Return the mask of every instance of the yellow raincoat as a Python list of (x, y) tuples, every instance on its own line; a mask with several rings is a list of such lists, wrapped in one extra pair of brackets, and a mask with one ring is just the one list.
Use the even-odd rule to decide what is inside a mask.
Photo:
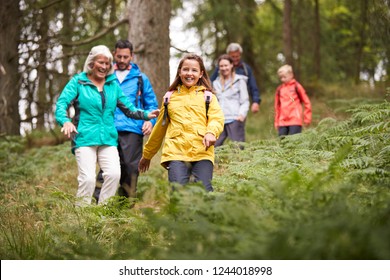
[(205, 86), (192, 86), (189, 90), (186, 86), (181, 85), (172, 93), (168, 107), (168, 117), (164, 126), (163, 119), (165, 109), (162, 105), (158, 119), (146, 144), (143, 151), (143, 158), (150, 159), (159, 151), (164, 139), (164, 144), (162, 152), (161, 161), (162, 166), (166, 167), (169, 161), (176, 160), (190, 162), (205, 160), (210, 160), (214, 165), (214, 146), (209, 147), (207, 150), (203, 144), (203, 138), (206, 133), (211, 133), (218, 138), (224, 127), (224, 115), (215, 96), (211, 100), (208, 112), (208, 121), (206, 117), (206, 112), (204, 94)]

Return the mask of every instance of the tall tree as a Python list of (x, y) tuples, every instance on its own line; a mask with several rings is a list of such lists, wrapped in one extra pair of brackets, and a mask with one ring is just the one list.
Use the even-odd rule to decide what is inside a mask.
[(139, 65), (141, 69), (150, 79), (157, 96), (160, 102), (169, 84), (169, 50), (170, 46), (169, 31), (169, 27), (171, 11), (171, 0), (150, 0), (146, 1), (138, 0), (130, 0), (128, 5), (129, 17), (129, 24), (130, 26), (128, 36), (129, 40), (133, 43), (135, 54), (135, 62)]
[(283, 46), (286, 63), (292, 65), (293, 65), (293, 59), (292, 32), (292, 24), (291, 20), (292, 8), (292, 0), (285, 0), (284, 2), (283, 23), (283, 40), (284, 48)]
[(358, 41), (356, 49), (355, 71), (355, 75), (354, 79), (356, 85), (357, 84), (361, 81), (360, 80), (361, 65), (363, 53), (363, 49), (366, 44), (366, 31), (368, 19), (368, 0), (360, 0), (360, 9), (361, 17), (360, 15), (361, 20), (359, 26), (358, 37)]
[(314, 64), (315, 80), (318, 80), (320, 77), (321, 62), (320, 45), (320, 37), (321, 32), (320, 27), (320, 13), (319, 0), (314, 0), (314, 22), (315, 20), (314, 29)]
[(17, 70), (18, 68), (18, 49), (20, 29), (19, 21), (20, 17), (19, 5), (19, 1), (11, 0), (4, 0), (0, 6), (0, 72), (0, 135), (4, 134), (13, 135), (19, 135), (20, 131), (19, 127), (20, 123), (20, 119), (18, 106), (19, 98), (19, 74)]

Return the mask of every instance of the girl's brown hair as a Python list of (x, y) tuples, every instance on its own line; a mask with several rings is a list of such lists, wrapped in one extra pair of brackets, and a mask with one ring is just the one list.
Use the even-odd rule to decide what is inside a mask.
[(203, 73), (197, 84), (198, 85), (203, 85), (206, 89), (207, 90), (212, 91), (211, 81), (207, 72), (204, 65), (203, 59), (199, 56), (195, 54), (186, 54), (180, 61), (178, 67), (175, 79), (174, 80), (170, 86), (169, 85), (168, 91), (176, 90), (177, 86), (183, 84), (179, 75), (183, 64), (185, 60), (195, 60), (199, 63), (200, 67), (200, 71), (203, 72)]

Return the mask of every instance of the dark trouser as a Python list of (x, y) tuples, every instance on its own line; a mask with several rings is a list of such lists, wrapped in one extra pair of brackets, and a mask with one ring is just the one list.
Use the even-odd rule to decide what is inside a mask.
[(301, 133), (302, 129), (302, 126), (297, 125), (294, 125), (290, 126), (282, 126), (278, 128), (278, 132), (279, 136), (291, 135)]
[[(135, 133), (129, 132), (118, 132), (118, 150), (120, 158), (121, 172), (120, 185), (117, 193), (121, 196), (136, 198), (136, 194), (138, 178), (139, 174), (138, 168), (138, 164), (140, 160), (142, 155), (143, 141), (143, 136)], [(102, 182), (103, 180), (102, 175), (102, 170), (100, 170), (97, 176), (97, 181)], [(99, 194), (99, 190), (95, 190), (94, 198), (98, 199)]]
[(188, 183), (192, 174), (196, 182), (200, 181), (204, 185), (206, 190), (211, 192), (213, 189), (211, 182), (213, 174), (213, 165), (211, 161), (207, 160), (203, 160), (194, 162), (174, 161), (170, 161), (168, 168), (168, 175), (170, 183), (177, 183), (181, 185), (184, 185)]
[(139, 173), (138, 169), (138, 165), (140, 160), (142, 156), (143, 142), (143, 136), (135, 133), (127, 132), (118, 132), (118, 148), (120, 159), (121, 171), (120, 186), (118, 190), (118, 194), (123, 196), (135, 198)]
[(215, 147), (221, 146), (223, 144), (227, 137), (229, 137), (232, 141), (241, 142), (245, 142), (245, 121), (243, 122), (239, 121), (235, 121), (231, 123), (229, 123), (224, 125), (224, 129), (223, 131), (217, 140), (215, 144)]

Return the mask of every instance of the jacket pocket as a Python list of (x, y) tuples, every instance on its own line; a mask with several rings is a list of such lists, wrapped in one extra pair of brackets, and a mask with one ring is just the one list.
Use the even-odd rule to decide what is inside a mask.
[(206, 133), (206, 130), (202, 129), (198, 129), (197, 132), (199, 136), (204, 137)]

